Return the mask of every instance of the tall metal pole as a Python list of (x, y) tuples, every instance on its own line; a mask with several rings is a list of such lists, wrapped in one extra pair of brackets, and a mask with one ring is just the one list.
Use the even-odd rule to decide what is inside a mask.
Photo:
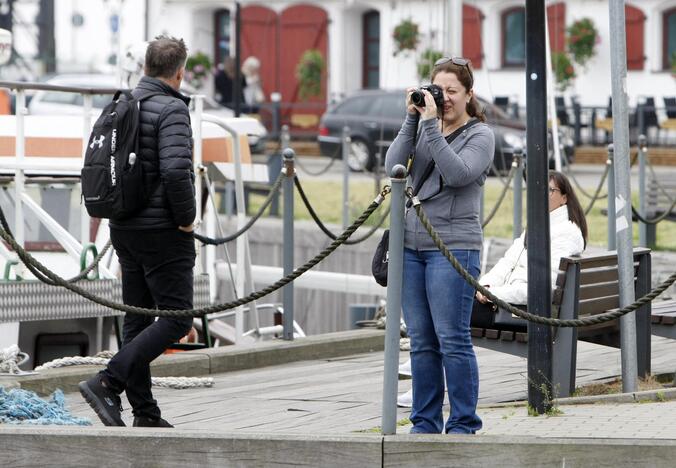
[(241, 83), (240, 47), (241, 43), (241, 18), (240, 3), (235, 1), (235, 65), (233, 89), (233, 104), (235, 117), (239, 117), (241, 113), (241, 96), (242, 92)]
[[(527, 141), (528, 162), (527, 167), (527, 218), (528, 252), (538, 252), (538, 255), (528, 255), (528, 312), (547, 317), (551, 317), (551, 300), (550, 247), (548, 175), (546, 91), (545, 38), (545, 0), (526, 0), (526, 23)], [(553, 397), (552, 378), (552, 339), (550, 327), (528, 322), (528, 404), (540, 414), (550, 409)]]
[(401, 301), (403, 277), (404, 214), (404, 192), (406, 185), (406, 168), (402, 165), (395, 165), (391, 172), (391, 200), (388, 268), (387, 302), (383, 394), (382, 419), (381, 426), (383, 435), (396, 434), (396, 419), (398, 375), (398, 368), (400, 332)]
[(343, 176), (342, 199), (342, 217), (343, 229), (347, 228), (349, 224), (349, 174), (350, 170), (348, 162), (351, 142), (350, 134), (350, 130), (348, 126), (344, 126), (342, 136), (342, 146)]
[[(294, 162), (294, 151), (288, 147), (283, 150), (283, 159), (284, 169), (286, 177), (283, 183), (283, 271), (285, 277), (294, 271), (294, 179), (295, 175)], [(286, 340), (293, 340), (294, 300), (294, 294), (293, 281), (283, 287), (283, 338)]]
[[(614, 149), (614, 172), (616, 195), (615, 207), (616, 211), (615, 233), (617, 245), (620, 289), (620, 307), (624, 307), (634, 302), (633, 240), (631, 202), (628, 108), (626, 89), (627, 65), (626, 56), (625, 1), (609, 1), (610, 21), (611, 67)], [(622, 382), (623, 392), (634, 392), (637, 387), (637, 358), (636, 321), (635, 312), (623, 315), (620, 320), (621, 340)]]
[(515, 171), (513, 181), (514, 206), (513, 215), (513, 239), (515, 239), (521, 235), (522, 227), (522, 198), (523, 190), (522, 186), (523, 182), (523, 166), (522, 162), (523, 152), (521, 146), (514, 149), (513, 162), (513, 166), (515, 167)]
[[(639, 172), (639, 205), (640, 215), (645, 218), (647, 217), (646, 208), (647, 206), (645, 185), (646, 179), (646, 163), (647, 143), (647, 139), (645, 135), (641, 134), (638, 139), (638, 150)], [(639, 245), (642, 247), (648, 247), (647, 228), (647, 224), (639, 221)]]
[(616, 212), (615, 205), (615, 187), (614, 164), (614, 146), (611, 142), (608, 146), (607, 154), (608, 153), (607, 165), (609, 166), (607, 180), (607, 191), (608, 195), (607, 200), (607, 250), (616, 250), (615, 221), (615, 216)]

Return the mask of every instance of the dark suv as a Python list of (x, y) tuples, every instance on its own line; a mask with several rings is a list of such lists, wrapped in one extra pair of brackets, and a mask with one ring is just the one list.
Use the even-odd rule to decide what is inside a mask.
[[(345, 126), (349, 127), (351, 140), (348, 164), (353, 171), (373, 170), (379, 160), (382, 165), (387, 149), (399, 131), (405, 116), (405, 90), (388, 91), (382, 90), (365, 90), (356, 93), (330, 108), (321, 118), (318, 139), (322, 156), (341, 157), (341, 135)], [(496, 142), (494, 161), (495, 168), (501, 172), (509, 169), (515, 146), (526, 147), (526, 127), (522, 121), (512, 118), (501, 109), (483, 99), (478, 98), (485, 111), (488, 123), (494, 131)]]

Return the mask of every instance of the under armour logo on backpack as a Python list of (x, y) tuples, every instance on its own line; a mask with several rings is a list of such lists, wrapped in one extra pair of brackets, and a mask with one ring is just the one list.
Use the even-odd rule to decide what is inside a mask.
[(103, 142), (105, 139), (105, 135), (101, 135), (97, 138), (93, 138), (91, 143), (90, 146), (91, 149), (94, 149), (94, 146), (98, 144), (99, 149), (103, 146)]

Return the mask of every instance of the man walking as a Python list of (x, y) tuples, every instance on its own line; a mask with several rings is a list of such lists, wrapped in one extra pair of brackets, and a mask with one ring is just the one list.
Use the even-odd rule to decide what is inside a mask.
[[(195, 259), (193, 224), (196, 214), (192, 160), (192, 136), (188, 106), (189, 100), (178, 91), (184, 75), (187, 50), (183, 40), (161, 35), (149, 43), (145, 58), (145, 74), (132, 92), (137, 99), (145, 99), (140, 103), (139, 158), (143, 168), (144, 183), (150, 194), (147, 206), (129, 218), (110, 220), (111, 239), (121, 264), (123, 299), (125, 304), (139, 307), (165, 309), (191, 309), (193, 304), (193, 270)], [(127, 314), (124, 320), (122, 347), (105, 369), (90, 379), (79, 384), (80, 392), (106, 426), (123, 426), (120, 395), (124, 390), (133, 409), (135, 427), (174, 427), (161, 417), (161, 412), (151, 392), (150, 363), (190, 330), (193, 317), (160, 317), (157, 321), (149, 315)]]

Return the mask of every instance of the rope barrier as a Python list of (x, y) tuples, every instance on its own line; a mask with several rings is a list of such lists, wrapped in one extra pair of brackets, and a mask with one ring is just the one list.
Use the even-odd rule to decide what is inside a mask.
[(322, 175), (327, 172), (333, 165), (338, 158), (338, 154), (340, 154), (343, 146), (338, 146), (334, 153), (330, 157), (330, 161), (325, 167), (318, 171), (310, 171), (301, 163), (299, 158), (294, 158), (294, 164), (299, 167), (302, 171), (311, 176), (318, 176)]
[[(497, 212), (500, 206), (504, 199), (507, 192), (510, 188), (510, 185), (516, 171), (517, 164), (514, 162), (511, 167), (507, 177), (507, 181), (500, 196), (495, 205), (486, 219), (482, 223), (482, 228), (489, 224)], [(517, 194), (514, 195), (517, 196)]]
[[(338, 236), (331, 232), (320, 219), (308, 199), (304, 191), (298, 178), (294, 177), (294, 183), (298, 191), (301, 198), (309, 213), (317, 225), (327, 236), (333, 240), (337, 239)], [(380, 228), (389, 215), (390, 208), (389, 205), (385, 212), (378, 222), (366, 233), (361, 237), (351, 240), (344, 241), (346, 245), (354, 245), (364, 241), (370, 237), (379, 228)]]
[(573, 171), (568, 164), (565, 173), (574, 183), (578, 191), (586, 197), (594, 201), (598, 199), (606, 199), (608, 196), (608, 194), (598, 195), (607, 175), (608, 170), (608, 163), (606, 163), (606, 174), (602, 177), (602, 181), (599, 186), (596, 190), (594, 195), (589, 195), (579, 182), (575, 176)]
[(211, 238), (195, 233), (194, 237), (205, 245), (220, 245), (236, 239), (250, 229), (256, 221), (260, 218), (271, 203), (274, 197), (280, 190), (285, 174), (283, 170), (278, 176), (266, 198), (256, 214), (238, 231), (228, 236), (219, 238)]
[(597, 200), (603, 198), (607, 198), (608, 195), (606, 194), (602, 197), (599, 196), (599, 191), (600, 193), (601, 188), (604, 184), (610, 169), (610, 165), (613, 163), (609, 160), (607, 160), (605, 169), (603, 173), (599, 184), (596, 189), (595, 193), (590, 202), (590, 203), (584, 212), (585, 216), (589, 213)]
[(656, 217), (651, 219), (647, 219), (640, 215), (632, 204), (632, 212), (633, 216), (637, 218), (641, 222), (648, 224), (654, 225), (658, 223), (663, 220), (670, 215), (672, 211), (676, 206), (676, 200), (674, 200), (670, 207), (660, 215)]
[[(75, 283), (83, 279), (86, 279), (89, 274), (98, 264), (112, 246), (112, 242), (110, 239), (100, 253), (93, 259), (91, 264), (77, 275), (64, 281), (71, 283)], [(41, 281), (47, 284), (56, 285), (48, 278), (30, 265), (26, 265), (29, 270)], [(2, 208), (0, 210), (0, 225), (4, 231), (6, 231), (13, 239), (13, 235), (10, 229)]]
[(128, 313), (133, 313), (151, 316), (178, 317), (200, 317), (209, 314), (235, 308), (265, 296), (281, 288), (315, 266), (334, 251), (348, 239), (370, 216), (382, 203), (391, 190), (387, 185), (365, 211), (335, 240), (312, 259), (283, 278), (263, 289), (252, 293), (245, 297), (226, 303), (219, 304), (198, 309), (180, 310), (173, 310), (151, 309), (119, 304), (93, 294), (65, 280), (48, 269), (23, 249), (5, 229), (0, 229), (0, 235), (17, 253), (27, 267), (35, 269), (41, 273), (39, 278), (45, 276), (57, 285), (65, 288), (91, 301), (108, 308)]
[(472, 286), (496, 305), (521, 318), (539, 324), (560, 327), (581, 327), (603, 323), (614, 320), (628, 313), (633, 311), (650, 302), (671, 286), (676, 280), (676, 272), (649, 293), (637, 300), (632, 304), (620, 309), (580, 319), (572, 319), (566, 320), (550, 318), (532, 314), (519, 309), (492, 294), (489, 290), (477, 282), (462, 266), (452, 254), (440, 238), (424, 212), (418, 200), (413, 197), (413, 204), (416, 212), (421, 222), (433, 240), (436, 246), (449, 261), (458, 273)]

